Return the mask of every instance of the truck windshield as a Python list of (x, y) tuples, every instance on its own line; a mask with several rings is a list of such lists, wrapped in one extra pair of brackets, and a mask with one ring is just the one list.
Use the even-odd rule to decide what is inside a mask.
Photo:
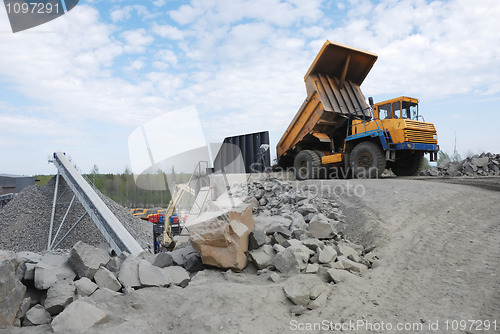
[(418, 120), (418, 104), (416, 103), (404, 101), (402, 103), (402, 108), (401, 112), (402, 118), (413, 120)]

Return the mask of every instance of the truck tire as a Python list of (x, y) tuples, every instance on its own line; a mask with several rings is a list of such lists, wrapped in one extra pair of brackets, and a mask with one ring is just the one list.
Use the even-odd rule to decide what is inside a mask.
[(424, 161), (422, 152), (415, 152), (406, 158), (396, 162), (391, 168), (394, 174), (398, 176), (414, 176), (418, 175), (421, 170), (422, 170)]
[(301, 180), (314, 179), (318, 177), (319, 168), (321, 164), (321, 160), (319, 156), (314, 151), (310, 150), (302, 150), (296, 155), (294, 162), (294, 168), (295, 176), (297, 180)]
[(329, 168), (326, 166), (322, 165), (322, 159), (325, 155), (326, 154), (322, 151), (316, 150), (313, 151), (318, 155), (319, 159), (319, 164), (320, 162), (318, 169), (318, 173), (316, 177), (317, 178), (321, 179), (325, 179), (328, 178), (329, 172)]
[(349, 163), (354, 177), (361, 178), (367, 178), (380, 177), (385, 170), (386, 160), (381, 148), (376, 144), (372, 142), (361, 142), (354, 147), (349, 157)]

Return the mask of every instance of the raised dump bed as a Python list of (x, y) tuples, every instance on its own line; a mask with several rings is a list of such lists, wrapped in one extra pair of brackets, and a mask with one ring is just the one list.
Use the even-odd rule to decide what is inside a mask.
[(308, 96), (293, 119), (277, 146), (277, 154), (280, 164), (285, 166), (293, 164), (293, 158), (297, 151), (311, 147), (318, 148), (318, 139), (323, 145), (323, 150), (331, 151), (331, 142), (333, 138), (334, 151), (339, 150), (344, 144), (347, 128), (347, 120), (349, 114), (367, 118), (371, 117), (369, 107), (361, 90), (360, 85), (368, 74), (377, 59), (378, 55), (340, 44), (326, 41), (304, 78)]

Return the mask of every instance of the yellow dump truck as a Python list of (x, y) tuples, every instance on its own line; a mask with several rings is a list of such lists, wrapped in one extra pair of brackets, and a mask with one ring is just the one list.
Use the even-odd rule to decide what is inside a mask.
[(422, 166), (424, 153), (430, 153), (430, 161), (436, 161), (439, 149), (436, 129), (432, 123), (425, 122), (419, 111), (417, 99), (404, 96), (375, 104), (371, 98), (366, 102), (360, 86), (379, 57), (375, 54), (332, 42), (326, 41), (304, 78), (308, 96), (293, 119), (277, 146), (278, 166), (289, 168), (293, 166), (296, 178), (300, 180), (329, 177), (379, 177), (387, 167), (399, 176), (407, 176), (416, 175)]

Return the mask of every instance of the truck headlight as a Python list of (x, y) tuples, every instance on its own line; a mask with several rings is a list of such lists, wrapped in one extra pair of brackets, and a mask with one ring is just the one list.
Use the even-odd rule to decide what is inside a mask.
[(413, 144), (411, 143), (407, 143), (407, 147), (408, 149), (412, 149), (413, 148)]

